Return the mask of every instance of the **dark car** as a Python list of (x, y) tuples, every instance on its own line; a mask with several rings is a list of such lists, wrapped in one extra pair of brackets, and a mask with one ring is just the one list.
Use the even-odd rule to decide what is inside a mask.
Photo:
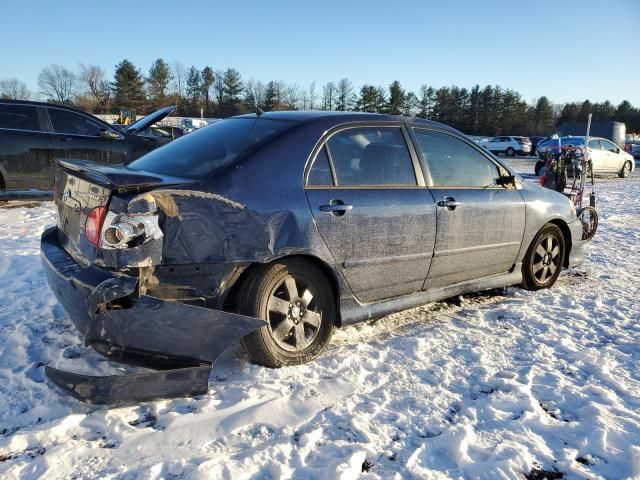
[(53, 182), (53, 174), (52, 165), (55, 158), (83, 159), (103, 164), (114, 164), (127, 163), (172, 140), (171, 137), (150, 136), (145, 134), (150, 126), (175, 110), (175, 107), (167, 107), (143, 118), (133, 124), (121, 129), (106, 123), (94, 116), (70, 107), (38, 102), (0, 100), (0, 190), (25, 190), (29, 189), (50, 190)]
[(252, 361), (272, 367), (304, 363), (319, 355), (330, 341), (333, 329), (462, 293), (519, 284), (533, 290), (552, 286), (563, 268), (583, 261), (582, 225), (566, 196), (524, 181), (491, 154), (454, 129), (430, 121), (387, 115), (326, 112), (272, 112), (226, 119), (198, 130), (125, 166), (109, 167), (78, 161), (58, 161), (55, 190), (59, 224), (43, 233), (41, 248), (48, 283), (89, 345), (114, 359), (153, 358), (173, 362), (179, 369), (125, 377), (90, 377), (46, 367), (47, 374), (56, 383), (85, 401), (105, 403), (207, 391), (208, 366), (231, 344), (240, 339)]
[(530, 155), (535, 156), (537, 155), (537, 145), (541, 142), (548, 138), (549, 137), (541, 136), (531, 136), (527, 138), (529, 138), (531, 142), (531, 148)]

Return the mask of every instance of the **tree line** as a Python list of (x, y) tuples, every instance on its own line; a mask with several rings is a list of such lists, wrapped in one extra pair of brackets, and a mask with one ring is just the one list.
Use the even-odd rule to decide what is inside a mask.
[[(178, 116), (226, 117), (257, 110), (327, 110), (373, 112), (413, 116), (440, 121), (471, 135), (549, 135), (561, 123), (586, 120), (588, 114), (592, 112), (594, 120), (614, 120), (626, 122), (628, 132), (640, 132), (640, 110), (626, 100), (615, 106), (610, 102), (592, 103), (588, 100), (576, 103), (554, 104), (544, 95), (529, 105), (518, 92), (499, 86), (475, 86), (468, 88), (453, 86), (437, 88), (424, 84), (416, 92), (405, 89), (398, 80), (385, 87), (366, 84), (358, 89), (346, 78), (319, 86), (314, 82), (305, 87), (280, 81), (244, 80), (237, 69), (215, 70), (210, 66), (186, 68), (181, 62), (169, 63), (158, 57), (145, 73), (126, 58), (116, 65), (111, 80), (100, 66), (80, 64), (76, 72), (57, 64), (44, 67), (38, 77), (39, 97), (51, 102), (72, 105), (93, 113), (117, 113), (122, 109), (133, 109), (140, 115), (173, 103), (178, 106)], [(27, 99), (36, 97), (21, 81), (13, 79), (0, 80), (0, 98)]]

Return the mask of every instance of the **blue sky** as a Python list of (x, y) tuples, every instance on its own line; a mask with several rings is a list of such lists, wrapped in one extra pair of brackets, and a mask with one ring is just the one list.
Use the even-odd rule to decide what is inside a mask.
[(0, 78), (17, 77), (37, 91), (37, 75), (44, 66), (57, 62), (75, 70), (79, 63), (100, 65), (111, 75), (115, 64), (126, 57), (146, 73), (152, 61), (158, 57), (201, 68), (207, 64), (215, 69), (238, 68), (244, 79), (281, 80), (305, 86), (315, 80), (318, 86), (347, 76), (357, 88), (365, 83), (385, 86), (397, 78), (407, 89), (417, 89), (421, 84), (466, 86), (496, 84), (519, 91), (528, 102), (544, 94), (556, 103), (587, 99), (594, 101), (610, 100), (616, 104), (625, 98), (640, 107), (640, 0), (578, 1), (477, 1), (465, 0), (431, 1), (279, 1), (140, 1), (12, 0), (1, 4), (0, 55)]

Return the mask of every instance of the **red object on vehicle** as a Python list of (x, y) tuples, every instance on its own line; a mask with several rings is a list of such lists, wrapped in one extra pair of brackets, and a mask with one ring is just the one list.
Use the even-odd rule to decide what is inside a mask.
[(545, 181), (545, 177), (546, 176), (542, 175), (539, 178), (539, 182), (541, 186), (544, 186)]
[(104, 219), (106, 211), (105, 207), (97, 207), (92, 209), (88, 215), (85, 222), (85, 235), (88, 241), (97, 247), (99, 246), (102, 226)]

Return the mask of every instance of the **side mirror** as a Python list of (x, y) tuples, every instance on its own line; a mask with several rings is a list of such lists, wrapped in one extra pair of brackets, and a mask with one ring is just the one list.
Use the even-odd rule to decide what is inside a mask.
[(111, 130), (102, 130), (100, 133), (100, 138), (104, 140), (109, 140), (113, 141), (123, 139), (122, 135)]
[(618, 154), (620, 153), (620, 148), (618, 147), (615, 148), (615, 153)]
[(515, 187), (516, 185), (516, 177), (513, 175), (508, 174), (510, 175), (503, 175), (496, 179), (496, 184), (499, 185), (506, 187)]

